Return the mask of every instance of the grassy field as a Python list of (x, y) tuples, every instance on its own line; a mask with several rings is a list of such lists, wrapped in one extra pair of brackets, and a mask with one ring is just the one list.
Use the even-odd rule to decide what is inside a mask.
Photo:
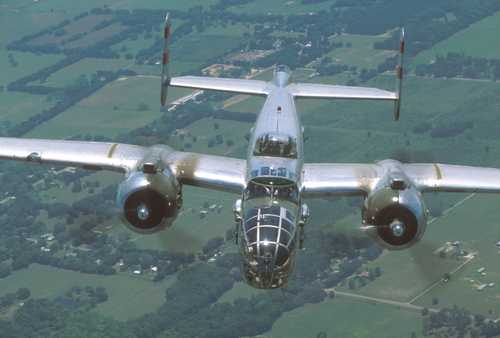
[(287, 15), (296, 14), (303, 14), (327, 9), (336, 2), (333, 0), (324, 1), (317, 4), (312, 4), (306, 5), (302, 4), (300, 0), (275, 0), (271, 1), (261, 0), (255, 0), (244, 5), (232, 6), (231, 9), (233, 12), (255, 14), (255, 13), (266, 14), (273, 14), (278, 15), (289, 14)]
[[(89, 193), (89, 189), (83, 189), (77, 193), (72, 191), (72, 185), (68, 185), (61, 187), (54, 187), (42, 191), (38, 194), (42, 201), (46, 203), (54, 202), (63, 203), (70, 205), (75, 202), (82, 199), (93, 195), (93, 193)], [(94, 183), (96, 181), (100, 182), (100, 187), (93, 189), (96, 194), (103, 188), (110, 185), (119, 183), (124, 177), (120, 174), (103, 171), (101, 172), (97, 172), (88, 176), (84, 177), (81, 181), (83, 185), (88, 182)]]
[(379, 50), (373, 48), (373, 44), (384, 40), (388, 37), (384, 36), (375, 36), (361, 35), (344, 34), (334, 37), (333, 41), (337, 43), (341, 42), (345, 45), (340, 48), (333, 49), (328, 55), (336, 62), (342, 64), (346, 64), (350, 66), (357, 66), (359, 71), (364, 68), (369, 69), (375, 68), (387, 58), (395, 55), (395, 51)]
[[(249, 123), (208, 118), (197, 121), (181, 131), (176, 135), (170, 138), (169, 144), (177, 149), (183, 149), (187, 151), (221, 155), (244, 158), (246, 155), (248, 143), (245, 138), (245, 134), (249, 132), (253, 124)], [(214, 140), (216, 135), (222, 135), (224, 143), (220, 145), (216, 145), (212, 147), (208, 147), (209, 140)], [(225, 143), (230, 140), (235, 144), (230, 146)], [(192, 145), (192, 148), (187, 147), (186, 144)], [(214, 129), (216, 124), (219, 129)], [(193, 141), (196, 137), (196, 142)]]
[(182, 62), (198, 62), (203, 63), (207, 62), (211, 59), (221, 56), (237, 46), (241, 43), (241, 37), (237, 36), (213, 35), (193, 35), (193, 34), (183, 38), (183, 39), (171, 47), (173, 60), (182, 60)]
[(217, 0), (188, 0), (184, 1), (172, 0), (150, 0), (138, 2), (131, 0), (93, 0), (72, 4), (63, 0), (58, 0), (42, 1), (35, 3), (30, 0), (22, 0), (18, 1), (12, 0), (4, 0), (1, 5), (6, 9), (12, 11), (25, 11), (25, 13), (41, 13), (52, 12), (61, 13), (67, 16), (73, 16), (93, 8), (99, 8), (105, 6), (114, 9), (135, 9), (142, 8), (168, 10), (186, 10), (195, 6), (209, 6), (215, 3)]
[[(63, 56), (57, 55), (37, 55), (29, 53), (15, 52), (8, 51), (4, 49), (0, 49), (0, 69), (2, 69), (2, 76), (0, 80), (0, 86), (5, 86), (9, 83), (20, 78), (31, 74), (38, 70), (51, 65), (64, 58)], [(17, 66), (10, 65), (8, 54), (12, 54), (13, 59), (17, 62)]]
[(318, 333), (323, 331), (327, 333), (328, 337), (357, 338), (393, 338), (410, 337), (411, 332), (416, 332), (419, 336), (422, 328), (420, 314), (414, 312), (404, 311), (384, 305), (369, 305), (340, 298), (336, 299), (330, 299), (318, 304), (309, 304), (284, 314), (279, 320), (274, 323), (272, 330), (263, 336), (267, 338), (314, 338)]
[(500, 47), (497, 39), (500, 28), (500, 11), (492, 15), (481, 20), (473, 24), (467, 28), (453, 35), (449, 38), (436, 44), (433, 48), (420, 53), (412, 62), (413, 65), (428, 63), (434, 59), (438, 55), (444, 55), (450, 52), (454, 52), (463, 53), (468, 56), (497, 59), (500, 58)]
[(105, 276), (92, 275), (33, 264), (28, 268), (15, 272), (7, 278), (0, 280), (0, 295), (15, 291), (19, 288), (24, 287), (29, 288), (33, 298), (50, 298), (62, 295), (73, 286), (80, 286), (105, 287), (109, 296), (108, 301), (97, 306), (96, 311), (119, 320), (128, 320), (153, 311), (165, 302), (165, 291), (175, 280), (175, 276), (158, 283), (139, 277), (121, 275)]
[(119, 69), (127, 69), (134, 65), (133, 60), (117, 59), (108, 59), (86, 58), (65, 68), (64, 68), (53, 74), (49, 77), (44, 85), (52, 87), (64, 87), (73, 84), (81, 75), (85, 75), (88, 78), (97, 71), (115, 71)]
[[(462, 242), (465, 249), (478, 252), (477, 257), (461, 271), (455, 275), (449, 283), (442, 284), (424, 297), (418, 300), (417, 305), (430, 306), (434, 297), (438, 298), (440, 307), (450, 307), (456, 304), (477, 313), (481, 313), (495, 319), (500, 316), (500, 280), (499, 251), (495, 244), (500, 238), (500, 229), (498, 220), (500, 216), (498, 208), (500, 197), (493, 195), (476, 195), (451, 213), (436, 222), (432, 227), (432, 231), (428, 237), (445, 240), (458, 240)], [(489, 287), (481, 292), (476, 290), (476, 286), (487, 283), (495, 283), (495, 287)], [(483, 266), (487, 269), (484, 277), (476, 271)]]
[(2, 29), (0, 32), (0, 49), (2, 49), (10, 42), (18, 39), (26, 35), (33, 34), (43, 29), (56, 24), (65, 19), (65, 14), (60, 12), (30, 10), (35, 6), (31, 0), (23, 0), (19, 1), (11, 0), (5, 0), (0, 3), (0, 22), (2, 22)]
[[(93, 30), (97, 25), (107, 20), (111, 19), (111, 15), (90, 15), (71, 22), (62, 28), (64, 33), (59, 35), (52, 33), (47, 33), (36, 38), (30, 41), (30, 44), (34, 45), (38, 45), (53, 44), (61, 45), (65, 44), (67, 40), (77, 34), (85, 32), (90, 40), (94, 39), (97, 41), (95, 33)], [(84, 38), (87, 39), (87, 36)]]
[(42, 112), (42, 110), (50, 106), (50, 102), (46, 102), (46, 97), (22, 93), (6, 92), (0, 92), (0, 103), (1, 107), (0, 114), (0, 125), (11, 126), (26, 120), (32, 116)]
[[(379, 258), (367, 266), (371, 268), (380, 267), (383, 272), (382, 277), (355, 291), (361, 294), (375, 297), (400, 301), (410, 301), (428, 287), (441, 278), (444, 273), (451, 272), (464, 261), (451, 258), (440, 258), (433, 252), (447, 241), (461, 241), (464, 249), (470, 252), (478, 252), (477, 256), (461, 270), (452, 276), (451, 282), (446, 283), (442, 282), (426, 294), (416, 300), (415, 304), (428, 307), (450, 307), (457, 305), (478, 313), (482, 313), (495, 318), (500, 315), (500, 290), (498, 286), (500, 282), (500, 269), (498, 263), (499, 252), (495, 245), (496, 241), (500, 240), (500, 229), (498, 225), (499, 214), (498, 209), (499, 197), (490, 195), (476, 195), (465, 202), (459, 207), (453, 210), (429, 225), (423, 240), (413, 248), (399, 252), (386, 252)], [(488, 287), (483, 292), (476, 291), (477, 285), (495, 283), (495, 287)], [(486, 276), (482, 276), (476, 271), (482, 267), (486, 268)], [(431, 304), (434, 298), (438, 298), (439, 304)]]
[[(40, 125), (28, 134), (32, 137), (46, 137), (61, 138), (84, 134), (114, 136), (142, 126), (161, 116), (159, 108), (159, 94), (160, 90), (159, 79), (155, 77), (134, 77), (115, 81), (93, 95), (85, 99), (61, 114), (47, 122)], [(189, 90), (181, 89), (170, 89), (169, 102), (189, 93)], [(139, 111), (139, 106), (142, 102), (148, 106), (144, 111)]]

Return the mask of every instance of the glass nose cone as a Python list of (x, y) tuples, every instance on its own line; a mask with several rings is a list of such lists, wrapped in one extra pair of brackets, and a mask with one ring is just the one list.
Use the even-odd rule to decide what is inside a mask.
[(294, 262), (294, 253), (296, 228), (295, 219), (290, 210), (280, 205), (273, 205), (271, 206), (264, 206), (248, 209), (244, 214), (243, 229), (243, 237), (241, 242), (242, 262), (242, 270), (247, 283), (257, 288), (267, 289), (280, 287), (285, 285), (293, 268)]
[(149, 208), (144, 204), (140, 204), (137, 209), (137, 215), (140, 220), (145, 221), (149, 218), (150, 212)]

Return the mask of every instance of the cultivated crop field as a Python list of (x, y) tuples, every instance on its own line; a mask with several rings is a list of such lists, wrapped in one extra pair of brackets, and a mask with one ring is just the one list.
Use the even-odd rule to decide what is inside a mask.
[(500, 29), (500, 11), (486, 18), (455, 34), (449, 38), (443, 41), (438, 43), (430, 49), (420, 53), (413, 61), (412, 65), (431, 62), (437, 55), (445, 56), (448, 52), (463, 53), (467, 56), (498, 59), (500, 56), (500, 47), (498, 43), (498, 32)]
[(39, 113), (44, 109), (50, 106), (50, 102), (47, 102), (47, 98), (43, 96), (34, 95), (22, 93), (12, 93), (0, 92), (0, 102), (2, 105), (0, 112), (0, 125), (12, 125), (29, 119), (30, 117)]
[[(32, 137), (47, 137), (64, 138), (77, 135), (100, 135), (115, 136), (137, 128), (146, 124), (161, 116), (159, 98), (160, 80), (156, 77), (133, 77), (129, 78), (122, 78), (108, 85), (93, 95), (83, 100), (62, 114), (39, 126), (28, 134)], [(179, 89), (170, 89), (169, 94), (169, 102), (188, 94), (191, 90)]]
[(357, 35), (347, 34), (343, 34), (333, 38), (333, 41), (337, 43), (342, 42), (344, 47), (336, 48), (326, 55), (330, 57), (337, 63), (344, 64), (351, 66), (356, 66), (360, 70), (364, 68), (368, 69), (375, 68), (389, 57), (394, 56), (397, 52), (391, 51), (374, 49), (373, 44), (384, 40), (388, 37), (384, 35), (379, 36)]

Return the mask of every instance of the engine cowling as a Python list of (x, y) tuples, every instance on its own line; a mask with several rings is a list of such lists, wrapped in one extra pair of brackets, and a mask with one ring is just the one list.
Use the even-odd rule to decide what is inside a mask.
[(394, 250), (404, 249), (409, 247), (418, 242), (422, 237), (425, 231), (427, 223), (427, 210), (420, 192), (413, 188), (395, 189), (392, 187), (385, 187), (372, 192), (365, 201), (363, 208), (363, 221), (368, 235), (376, 239), (380, 244), (389, 249)]
[(142, 172), (134, 172), (123, 182), (119, 185), (117, 197), (117, 205), (127, 225), (133, 230), (140, 233), (153, 233), (164, 229), (171, 225), (176, 218), (182, 203), (181, 187), (176, 178), (168, 168), (162, 170), (164, 171), (151, 174), (146, 174)]

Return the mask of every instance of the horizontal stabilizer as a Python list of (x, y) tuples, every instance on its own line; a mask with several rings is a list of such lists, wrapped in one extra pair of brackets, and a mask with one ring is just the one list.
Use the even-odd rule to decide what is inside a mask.
[(269, 83), (263, 81), (257, 80), (238, 79), (220, 78), (193, 76), (183, 76), (179, 77), (173, 77), (170, 81), (170, 86), (207, 90), (213, 90), (239, 93), (257, 95), (267, 95), (271, 90)]
[(303, 98), (318, 98), (341, 99), (355, 99), (378, 100), (397, 100), (398, 97), (396, 93), (375, 88), (350, 86), (328, 85), (318, 84), (298, 83), (288, 86), (288, 88), (294, 97)]

